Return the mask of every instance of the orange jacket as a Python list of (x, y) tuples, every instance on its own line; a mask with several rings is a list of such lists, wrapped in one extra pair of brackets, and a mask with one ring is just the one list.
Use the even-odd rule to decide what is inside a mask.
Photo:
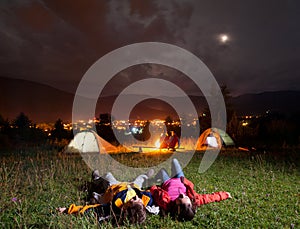
[[(191, 199), (194, 204), (198, 207), (201, 205), (206, 204), (213, 202), (218, 202), (222, 200), (228, 199), (229, 197), (228, 193), (222, 191), (210, 194), (201, 194), (197, 193), (194, 189), (194, 184), (186, 178), (181, 176), (181, 180), (184, 184), (186, 188), (186, 195)], [(150, 189), (150, 191), (153, 197), (155, 203), (164, 210), (169, 211), (172, 207), (174, 203), (172, 203), (171, 199), (167, 191), (163, 190), (160, 186), (153, 185)]]

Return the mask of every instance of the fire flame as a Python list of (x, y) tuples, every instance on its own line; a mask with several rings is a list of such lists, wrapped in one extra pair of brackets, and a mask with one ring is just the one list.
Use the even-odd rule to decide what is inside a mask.
[(160, 148), (160, 140), (158, 139), (155, 143), (155, 147), (158, 148)]

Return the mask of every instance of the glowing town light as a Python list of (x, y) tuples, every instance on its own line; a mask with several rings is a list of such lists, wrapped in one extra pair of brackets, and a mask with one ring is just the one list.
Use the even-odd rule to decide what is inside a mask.
[(243, 121), (242, 126), (247, 126), (248, 124), (248, 122), (244, 122)]

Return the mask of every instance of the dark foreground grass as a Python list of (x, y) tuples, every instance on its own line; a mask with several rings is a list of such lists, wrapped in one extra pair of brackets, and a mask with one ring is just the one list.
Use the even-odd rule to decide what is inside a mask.
[[(246, 156), (241, 152), (228, 151), (220, 154), (215, 162), (208, 171), (202, 174), (198, 173), (199, 165), (202, 157), (202, 153), (196, 153), (190, 163), (184, 170), (187, 177), (194, 182), (196, 191), (200, 193), (209, 193), (224, 190), (232, 193), (233, 199), (204, 205), (199, 208), (193, 221), (180, 223), (168, 217), (164, 218), (157, 216), (149, 216), (145, 224), (136, 226), (126, 225), (124, 227), (139, 228), (300, 228), (300, 184), (298, 163), (292, 160), (285, 161), (281, 159), (274, 160), (261, 155)], [(1, 187), (0, 206), (0, 228), (113, 228), (109, 223), (98, 225), (93, 215), (78, 216), (58, 214), (54, 208), (61, 206), (67, 206), (72, 203), (81, 204), (85, 203), (86, 192), (83, 185), (90, 180), (91, 171), (86, 165), (80, 156), (63, 156), (50, 151), (35, 149), (19, 152), (1, 157), (0, 180)], [(135, 163), (146, 165), (154, 161), (163, 160), (170, 155), (121, 154), (114, 156), (126, 164)]]

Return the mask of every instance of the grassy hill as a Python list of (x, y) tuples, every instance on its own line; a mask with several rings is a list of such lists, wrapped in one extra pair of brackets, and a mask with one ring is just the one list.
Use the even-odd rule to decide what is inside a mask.
[[(157, 215), (149, 215), (144, 225), (124, 225), (131, 228), (269, 228), (300, 228), (300, 218), (299, 214), (300, 208), (299, 193), (300, 193), (298, 164), (290, 157), (281, 158), (275, 153), (254, 155), (232, 150), (230, 151), (222, 151), (213, 165), (203, 174), (197, 173), (203, 154), (198, 151), (184, 170), (186, 177), (194, 182), (196, 191), (200, 193), (209, 193), (223, 190), (230, 192), (233, 198), (225, 201), (200, 206), (195, 217), (191, 222), (177, 222), (168, 217), (163, 218)], [(0, 175), (1, 190), (0, 209), (0, 227), (6, 228), (99, 228), (93, 214), (78, 216), (60, 214), (56, 211), (56, 207), (68, 206), (72, 203), (85, 204), (86, 190), (85, 185), (90, 179), (91, 171), (86, 165), (80, 156), (69, 156), (58, 154), (56, 152), (36, 149), (12, 152), (0, 157), (1, 164)], [(113, 155), (119, 162), (133, 166), (146, 166), (163, 161), (171, 155), (169, 154), (151, 155), (134, 153)], [(101, 228), (113, 228), (110, 223), (101, 224)]]

